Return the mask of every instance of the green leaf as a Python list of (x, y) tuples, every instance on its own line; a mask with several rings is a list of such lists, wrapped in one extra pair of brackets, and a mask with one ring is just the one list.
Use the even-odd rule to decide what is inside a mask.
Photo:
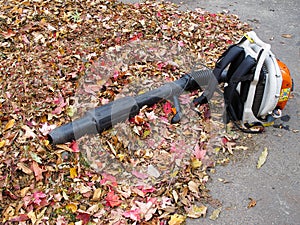
[(74, 115), (77, 111), (77, 110), (74, 106), (70, 105), (67, 109), (66, 111), (68, 116), (71, 117), (75, 116)]
[(33, 160), (38, 163), (41, 164), (42, 164), (41, 158), (35, 153), (34, 152), (30, 152), (30, 154)]

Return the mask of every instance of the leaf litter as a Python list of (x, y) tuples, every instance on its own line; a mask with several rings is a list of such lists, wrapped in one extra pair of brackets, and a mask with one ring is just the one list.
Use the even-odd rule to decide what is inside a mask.
[[(88, 107), (105, 104), (124, 95), (138, 94), (178, 78), (192, 68), (191, 62), (201, 59), (207, 67), (213, 67), (215, 61), (226, 48), (240, 38), (242, 34), (250, 29), (247, 24), (240, 21), (236, 15), (221, 13), (215, 14), (200, 10), (183, 12), (178, 10), (176, 5), (168, 2), (147, 1), (142, 3), (128, 4), (110, 0), (81, 1), (29, 1), (7, 0), (1, 1), (0, 18), (0, 94), (0, 200), (1, 223), (40, 224), (182, 224), (187, 217), (196, 218), (205, 217), (208, 204), (213, 201), (206, 188), (210, 173), (216, 164), (226, 163), (229, 155), (234, 153), (238, 136), (225, 134), (220, 131), (223, 125), (213, 120), (204, 105), (200, 110), (201, 117), (188, 107), (189, 101), (201, 92), (182, 95), (181, 100), (185, 116), (178, 125), (169, 124), (170, 119), (176, 112), (168, 100), (142, 109), (139, 115), (94, 137), (84, 137), (77, 142), (55, 146), (50, 145), (45, 135), (56, 127), (71, 121), (73, 115), (80, 115), (75, 106), (78, 96), (77, 88), (92, 95), (82, 95), (85, 101), (91, 103)], [(124, 60), (119, 67), (112, 68), (111, 63), (116, 61), (114, 52), (122, 46), (140, 41), (171, 42), (177, 49), (161, 49), (155, 52), (159, 62), (143, 57), (134, 63)], [(183, 57), (167, 61), (169, 54), (178, 49), (185, 49), (193, 60), (187, 61)], [(107, 80), (98, 79), (98, 83), (81, 82), (84, 76), (85, 81), (106, 72), (112, 76)], [(130, 55), (132, 51), (124, 53), (123, 59)], [(86, 152), (79, 151), (83, 146)]]

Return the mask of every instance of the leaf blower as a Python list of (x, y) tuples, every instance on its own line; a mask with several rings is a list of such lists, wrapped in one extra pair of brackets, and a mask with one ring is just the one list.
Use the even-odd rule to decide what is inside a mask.
[[(208, 103), (219, 84), (224, 83), (224, 96), (226, 111), (226, 122), (232, 121), (241, 131), (253, 133), (262, 132), (264, 127), (282, 115), (281, 111), (285, 106), (293, 88), (293, 82), (288, 69), (284, 63), (275, 58), (274, 54), (270, 50), (270, 45), (265, 43), (258, 38), (255, 32), (251, 31), (244, 35), (239, 42), (229, 47), (221, 56), (217, 61), (214, 70), (204, 70), (194, 71), (173, 82), (170, 82), (158, 88), (134, 97), (125, 97), (87, 111), (83, 117), (54, 129), (48, 135), (48, 140), (53, 144), (59, 144), (75, 140), (87, 134), (96, 134), (108, 129), (114, 125), (138, 114), (140, 109), (146, 105), (150, 106), (164, 99), (172, 100), (176, 109), (176, 113), (170, 122), (175, 123), (180, 122), (181, 112), (178, 96), (184, 91), (192, 91), (200, 88), (205, 85), (207, 87), (201, 96), (193, 100), (193, 105), (196, 106), (204, 103)], [(259, 128), (253, 131), (252, 127)]]
[[(282, 112), (289, 98), (290, 94), (293, 89), (293, 82), (289, 70), (285, 64), (276, 58), (274, 54), (270, 51), (271, 46), (259, 39), (255, 32), (251, 31), (244, 35), (237, 44), (230, 46), (217, 61), (213, 72), (219, 82), (224, 82), (224, 97), (227, 115), (227, 121), (232, 120), (239, 129), (243, 131), (252, 133), (261, 132), (265, 126), (271, 125), (275, 119), (282, 116)], [(255, 127), (259, 130), (252, 130), (251, 127)], [(239, 125), (236, 121), (240, 121)]]

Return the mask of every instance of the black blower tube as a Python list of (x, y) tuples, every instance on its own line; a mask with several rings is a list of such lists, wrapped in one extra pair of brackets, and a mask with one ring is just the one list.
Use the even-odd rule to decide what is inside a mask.
[(138, 114), (141, 108), (146, 105), (150, 106), (158, 102), (163, 99), (170, 99), (174, 96), (179, 96), (184, 91), (191, 91), (199, 88), (203, 85), (209, 85), (204, 94), (209, 99), (210, 99), (218, 83), (213, 73), (209, 70), (199, 70), (186, 75), (176, 81), (167, 83), (160, 87), (143, 94), (133, 97), (125, 97), (109, 103), (105, 105), (97, 107), (86, 112), (84, 116), (71, 122), (56, 128), (48, 134), (48, 139), (51, 144), (61, 144), (75, 140), (87, 134), (95, 134), (100, 133), (110, 128), (114, 125)]

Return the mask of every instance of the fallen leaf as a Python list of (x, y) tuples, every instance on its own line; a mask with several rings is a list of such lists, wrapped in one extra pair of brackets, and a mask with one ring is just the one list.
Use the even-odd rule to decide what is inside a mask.
[(39, 129), (44, 136), (46, 136), (49, 132), (55, 128), (56, 128), (56, 125), (52, 124), (54, 125), (47, 125), (49, 124), (45, 122), (42, 126), (40, 129), (39, 127)]
[(175, 215), (171, 215), (171, 217), (169, 221), (168, 220), (168, 225), (181, 225), (185, 222), (186, 218), (185, 216), (177, 214), (173, 214)]
[(214, 210), (209, 218), (209, 219), (214, 220), (216, 220), (218, 218), (221, 211), (221, 208), (216, 209)]
[(147, 174), (145, 174), (135, 170), (134, 170), (130, 173), (133, 173), (131, 174), (140, 179), (146, 179), (150, 176)]
[(42, 161), (40, 157), (34, 152), (30, 152), (30, 155), (34, 161), (40, 164), (42, 164)]
[(194, 154), (196, 158), (196, 159), (201, 160), (203, 159), (206, 154), (206, 150), (202, 149), (198, 143), (197, 143), (194, 148)]
[(5, 140), (1, 140), (3, 141), (0, 141), (0, 147), (1, 149), (4, 145), (5, 146), (6, 141)]
[(153, 177), (158, 178), (160, 176), (160, 172), (152, 165), (148, 165), (148, 170), (147, 171), (148, 175)]
[(281, 36), (284, 38), (291, 38), (294, 37), (290, 34), (282, 34)]
[(135, 203), (139, 208), (141, 212), (144, 217), (145, 221), (149, 221), (153, 216), (153, 215), (157, 210), (157, 208), (153, 201), (151, 201), (151, 198), (147, 203), (136, 201)]
[(32, 169), (34, 173), (36, 180), (38, 181), (43, 179), (43, 177), (42, 173), (46, 171), (42, 169), (41, 169), (35, 160), (34, 162), (33, 160), (32, 165)]
[(23, 137), (26, 139), (29, 138), (35, 138), (36, 136), (37, 135), (33, 132), (34, 131), (27, 126), (28, 125), (23, 125), (21, 128), (25, 130), (25, 133)]
[(176, 191), (174, 190), (173, 189), (172, 193), (174, 200), (177, 204), (179, 197)]
[(36, 224), (35, 223), (37, 219), (35, 212), (32, 210), (28, 213), (27, 214), (27, 215), (30, 219), (32, 224)]
[(17, 164), (18, 168), (24, 172), (24, 173), (28, 174), (32, 174), (32, 170), (26, 166), (25, 165), (25, 164), (20, 162), (20, 163)]
[(202, 162), (198, 159), (194, 158), (194, 160), (193, 158), (191, 164), (194, 170), (195, 169), (196, 169), (202, 166)]
[(38, 191), (39, 192), (35, 192), (33, 195), (33, 200), (34, 198), (33, 202), (38, 205), (40, 205), (40, 204), (42, 201), (42, 199), (46, 198), (46, 194), (42, 192)]
[(188, 209), (188, 213), (187, 216), (191, 218), (199, 218), (203, 216), (204, 217), (206, 216), (207, 208), (207, 207), (203, 205), (201, 206), (194, 206), (196, 205), (193, 206)]
[(106, 204), (111, 207), (115, 207), (121, 205), (122, 203), (122, 202), (119, 197), (119, 196), (114, 193), (114, 191), (109, 191), (107, 194), (106, 198), (105, 196)]
[(13, 127), (15, 123), (15, 119), (10, 119), (12, 120), (9, 120), (5, 126), (4, 131), (5, 131)]
[(19, 214), (19, 215), (14, 217), (9, 220), (9, 222), (23, 222), (29, 220), (29, 217), (25, 214)]
[(166, 102), (163, 106), (163, 110), (165, 114), (166, 117), (168, 117), (168, 116), (172, 111), (172, 106), (170, 102)]
[(74, 168), (70, 168), (70, 177), (73, 179), (77, 177), (77, 169), (75, 166)]
[(72, 151), (77, 153), (80, 152), (79, 146), (78, 145), (76, 141), (73, 141), (70, 145), (69, 147), (73, 150)]
[(248, 204), (247, 208), (251, 208), (255, 206), (256, 206), (257, 203), (256, 200), (252, 199), (253, 198), (249, 198), (250, 202)]
[(123, 216), (127, 218), (129, 218), (134, 221), (139, 221), (141, 220), (141, 216), (140, 213), (141, 213), (139, 208), (135, 208), (133, 209), (132, 209), (123, 213)]
[(74, 213), (77, 211), (77, 205), (73, 203), (70, 203), (66, 205), (66, 209)]
[(77, 216), (76, 215), (76, 219), (77, 219), (81, 220), (83, 225), (88, 224), (88, 223), (90, 219), (91, 215), (85, 212), (79, 212)]
[(93, 195), (92, 200), (95, 201), (99, 200), (101, 196), (102, 192), (102, 189), (101, 188), (97, 188), (96, 190), (95, 188)]
[(199, 191), (199, 187), (198, 189), (199, 185), (193, 181), (191, 181), (188, 183), (188, 187), (190, 191), (194, 193), (198, 193)]
[(262, 166), (266, 161), (268, 153), (268, 151), (267, 147), (265, 147), (260, 156), (257, 163), (257, 169), (261, 168)]
[(0, 34), (2, 34), (5, 39), (7, 39), (15, 36), (16, 34), (13, 30), (9, 29), (5, 32), (1, 32)]

